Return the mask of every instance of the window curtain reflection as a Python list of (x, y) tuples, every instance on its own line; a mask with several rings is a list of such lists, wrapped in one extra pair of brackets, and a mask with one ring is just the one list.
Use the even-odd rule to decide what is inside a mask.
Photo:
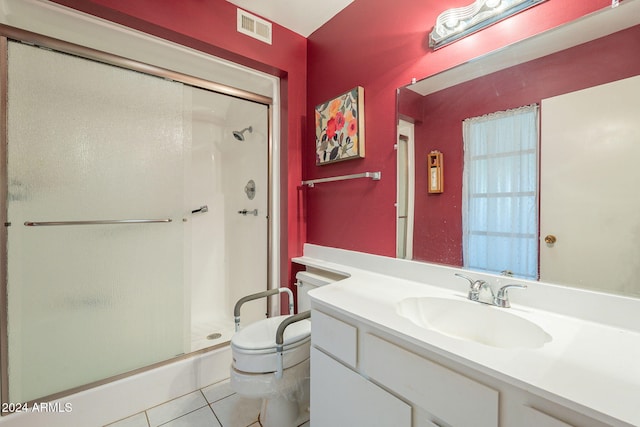
[(463, 120), (464, 160), (463, 185), (463, 253), (464, 267), (496, 273), (507, 271), (518, 277), (536, 279), (538, 275), (538, 115), (538, 105), (533, 105)]

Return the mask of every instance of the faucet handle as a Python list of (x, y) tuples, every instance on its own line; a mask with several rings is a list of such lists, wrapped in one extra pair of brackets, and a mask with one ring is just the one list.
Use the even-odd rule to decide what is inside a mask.
[(526, 289), (527, 287), (526, 285), (514, 284), (509, 284), (500, 288), (495, 298), (495, 305), (501, 307), (506, 308), (510, 308), (510, 302), (508, 298), (508, 293), (507, 293), (510, 288), (515, 288)]
[(458, 273), (454, 273), (455, 276), (460, 277), (469, 281), (470, 286), (473, 286), (475, 282), (475, 280), (468, 277), (462, 274)]
[(478, 301), (481, 288), (487, 284), (484, 280), (476, 279), (475, 280), (464, 275), (458, 273), (454, 273), (454, 275), (460, 277), (469, 281), (470, 287), (468, 293), (468, 299), (474, 301)]

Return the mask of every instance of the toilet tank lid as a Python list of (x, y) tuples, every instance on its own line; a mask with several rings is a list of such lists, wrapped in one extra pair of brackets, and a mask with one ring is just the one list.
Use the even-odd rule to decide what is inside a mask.
[(322, 286), (333, 282), (339, 279), (335, 277), (331, 277), (311, 272), (307, 271), (301, 271), (296, 274), (296, 278), (298, 282), (300, 282), (316, 286)]

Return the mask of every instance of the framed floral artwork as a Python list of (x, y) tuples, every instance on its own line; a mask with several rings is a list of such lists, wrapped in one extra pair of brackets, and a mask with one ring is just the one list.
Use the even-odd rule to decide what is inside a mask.
[(364, 89), (358, 86), (343, 94), (319, 105), (315, 109), (316, 139), (316, 165), (323, 165), (335, 162), (357, 158), (363, 158), (365, 153), (364, 140)]

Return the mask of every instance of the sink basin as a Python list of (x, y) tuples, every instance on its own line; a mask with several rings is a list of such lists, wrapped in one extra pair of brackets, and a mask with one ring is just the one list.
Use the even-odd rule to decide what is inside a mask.
[(535, 323), (511, 313), (507, 309), (495, 307), (462, 299), (439, 298), (433, 297), (406, 298), (397, 304), (397, 313), (417, 325), (427, 329), (433, 330), (445, 335), (490, 346), (504, 348), (538, 348), (551, 341), (551, 336)]

